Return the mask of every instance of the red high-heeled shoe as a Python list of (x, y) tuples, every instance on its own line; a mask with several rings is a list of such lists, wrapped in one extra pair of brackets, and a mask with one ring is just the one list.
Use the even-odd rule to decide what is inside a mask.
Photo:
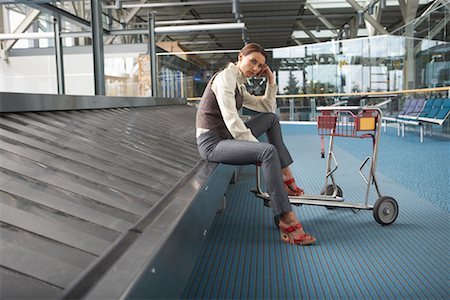
[(300, 196), (304, 194), (305, 193), (304, 190), (296, 186), (295, 189), (292, 189), (290, 185), (296, 182), (294, 178), (290, 178), (290, 179), (284, 181), (284, 186), (289, 196)]
[(293, 232), (303, 229), (301, 224), (297, 224), (284, 228), (281, 223), (279, 226), (280, 230), (281, 239), (285, 242), (304, 246), (306, 245), (310, 245), (316, 242), (316, 238), (306, 233), (302, 234), (297, 238), (294, 237)]

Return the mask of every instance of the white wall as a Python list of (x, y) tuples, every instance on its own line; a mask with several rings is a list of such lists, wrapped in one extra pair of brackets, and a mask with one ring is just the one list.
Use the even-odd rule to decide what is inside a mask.
[[(57, 93), (56, 64), (55, 55), (40, 55), (36, 56), (10, 56), (7, 61), (2, 60), (0, 66), (0, 91), (15, 92), (44, 93), (48, 93), (53, 94)], [(93, 65), (92, 56), (89, 54), (78, 54), (74, 55), (64, 55), (64, 62), (66, 94), (89, 95), (94, 95)]]
[[(53, 94), (57, 94), (56, 62), (54, 54), (43, 55), (25, 55), (9, 56), (6, 61), (3, 57), (0, 57), (0, 92), (8, 92), (48, 93)], [(79, 53), (75, 54), (64, 52), (64, 62), (65, 84), (66, 94), (79, 95), (94, 95), (93, 57), (91, 53)], [(126, 48), (124, 52), (118, 52), (113, 46), (105, 47), (105, 59), (117, 57), (138, 57), (139, 53), (145, 53), (144, 47), (137, 45), (130, 51)], [(106, 53), (108, 49), (112, 53)]]
[(55, 64), (52, 57), (47, 56), (29, 57), (9, 57), (7, 61), (2, 59), (0, 65), (0, 91), (17, 92), (53, 93), (56, 93), (56, 83)]

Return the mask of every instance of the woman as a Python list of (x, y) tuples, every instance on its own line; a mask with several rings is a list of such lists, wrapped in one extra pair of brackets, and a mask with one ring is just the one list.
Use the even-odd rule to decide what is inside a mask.
[[(238, 56), (238, 62), (229, 64), (225, 69), (217, 73), (212, 77), (205, 90), (199, 105), (196, 118), (196, 133), (199, 152), (202, 158), (208, 161), (237, 165), (254, 164), (260, 164), (263, 172), (263, 176), (271, 199), (271, 205), (275, 214), (280, 219), (279, 226), (282, 239), (286, 242), (302, 245), (308, 245), (315, 242), (315, 238), (305, 233), (290, 205), (288, 195), (300, 195), (304, 193), (296, 184), (289, 166), (293, 161), (282, 139), (279, 119), (274, 113), (276, 106), (275, 98), (277, 90), (273, 74), (269, 66), (265, 64), (267, 56), (263, 48), (254, 42), (243, 47)], [(260, 99), (248, 93), (244, 85), (247, 77), (262, 76), (267, 78), (267, 84), (265, 95)], [(244, 123), (239, 116), (238, 110), (243, 106), (261, 113)], [(256, 137), (267, 133), (268, 143), (259, 142)]]

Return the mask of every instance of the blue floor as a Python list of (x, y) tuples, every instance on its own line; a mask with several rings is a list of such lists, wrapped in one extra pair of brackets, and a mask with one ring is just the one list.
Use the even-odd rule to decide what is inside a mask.
[[(417, 136), (412, 133), (404, 138), (397, 137), (394, 128), (381, 136), (377, 175), (382, 194), (396, 198), (399, 205), (399, 215), (394, 224), (384, 227), (375, 222), (371, 211), (361, 211), (356, 214), (347, 209), (328, 210), (322, 207), (304, 205), (294, 209), (308, 232), (317, 237), (318, 243), (309, 247), (292, 246), (281, 242), (278, 231), (273, 225), (272, 213), (270, 209), (263, 206), (262, 201), (248, 191), (254, 187), (254, 167), (243, 167), (236, 184), (231, 184), (227, 192), (227, 209), (216, 216), (200, 259), (194, 269), (182, 297), (189, 299), (425, 299), (449, 299), (449, 214), (448, 210), (449, 180), (449, 164), (448, 159), (450, 140), (437, 137), (427, 138), (424, 144), (420, 144)], [(283, 125), (285, 140), (295, 161), (292, 167), (296, 177), (308, 194), (318, 194), (324, 183), (325, 160), (320, 159), (320, 141), (314, 126), (300, 125)], [(335, 141), (335, 152), (339, 165), (335, 178), (343, 191), (346, 201), (360, 203), (364, 200), (366, 186), (358, 173), (360, 162), (371, 153), (371, 142), (366, 140), (342, 138)], [(369, 202), (373, 204), (377, 197), (372, 190)]]

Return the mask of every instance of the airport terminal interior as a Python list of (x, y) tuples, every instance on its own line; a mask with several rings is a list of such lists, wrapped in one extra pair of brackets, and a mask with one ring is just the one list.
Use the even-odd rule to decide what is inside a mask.
[[(0, 299), (449, 299), (450, 195), (450, 0), (193, 0), (1, 0), (0, 11)], [(290, 167), (296, 182), (306, 194), (289, 196), (290, 205), (305, 229), (318, 240), (306, 246), (287, 243), (279, 216), (274, 214), (273, 195), (265, 180), (264, 164), (237, 165), (204, 160), (199, 153), (196, 136), (196, 114), (204, 92), (214, 75), (238, 60), (241, 49), (249, 43), (259, 43), (267, 52), (266, 65), (272, 70), (276, 88), (276, 120), (280, 121), (283, 140), (294, 161)], [(260, 101), (269, 87), (269, 78), (255, 75), (244, 79), (245, 88)], [(244, 107), (235, 116), (245, 122), (253, 120), (261, 113)], [(266, 135), (261, 135), (258, 143), (270, 143)]]

